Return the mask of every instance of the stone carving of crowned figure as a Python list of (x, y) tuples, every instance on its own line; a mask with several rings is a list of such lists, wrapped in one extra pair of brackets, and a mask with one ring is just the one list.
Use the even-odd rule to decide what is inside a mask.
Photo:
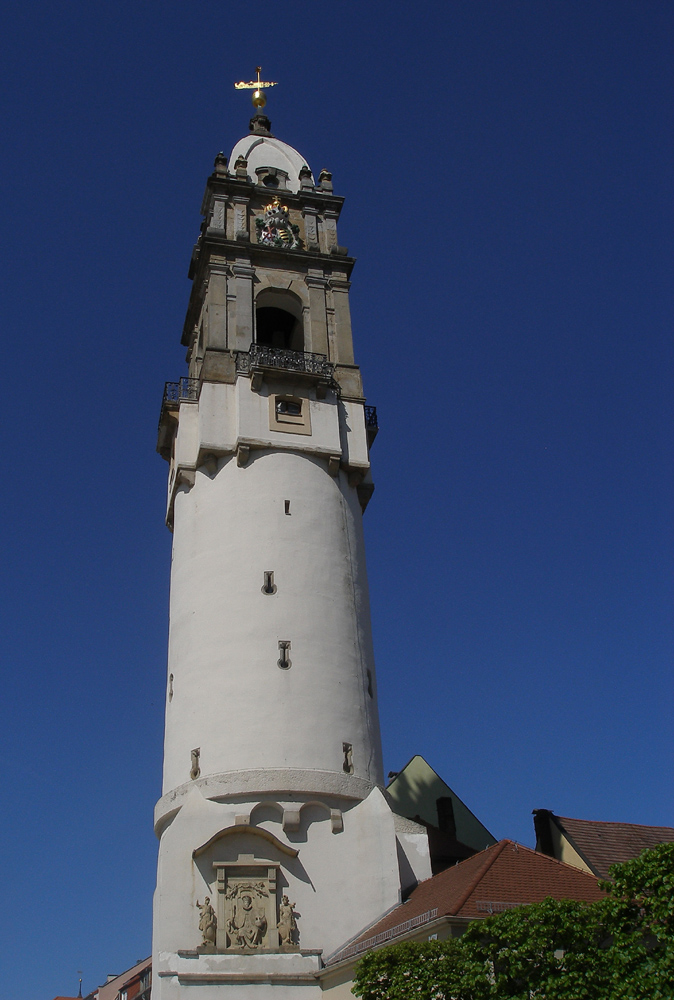
[(233, 913), (228, 922), (228, 932), (239, 947), (257, 948), (261, 943), (268, 924), (263, 913), (255, 908), (251, 895), (245, 893), (233, 901)]
[(280, 942), (281, 946), (290, 946), (295, 944), (295, 936), (297, 928), (295, 910), (294, 912), (295, 903), (290, 903), (287, 895), (283, 895), (279, 908), (279, 914), (278, 927)]
[(200, 912), (199, 927), (203, 939), (202, 946), (214, 946), (216, 938), (217, 918), (214, 910), (210, 903), (210, 897), (206, 896), (202, 905), (197, 901), (196, 905)]
[(256, 217), (256, 226), (258, 243), (267, 246), (292, 250), (300, 248), (302, 244), (299, 234), (299, 226), (290, 222), (287, 206), (282, 205), (276, 196), (272, 202), (265, 207), (264, 217)]

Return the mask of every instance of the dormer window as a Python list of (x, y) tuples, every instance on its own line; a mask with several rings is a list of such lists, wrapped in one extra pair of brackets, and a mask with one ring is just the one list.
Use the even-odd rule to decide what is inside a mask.
[(289, 176), (287, 172), (279, 168), (275, 167), (263, 166), (255, 169), (256, 179), (256, 183), (270, 189), (288, 190), (288, 180)]

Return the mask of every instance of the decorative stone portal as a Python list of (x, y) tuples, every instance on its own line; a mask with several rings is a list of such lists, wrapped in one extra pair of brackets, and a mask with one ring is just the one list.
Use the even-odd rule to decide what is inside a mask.
[[(288, 901), (286, 897), (277, 903), (278, 865), (256, 861), (254, 855), (239, 854), (237, 862), (212, 862), (216, 873), (216, 893), (217, 926), (214, 949), (205, 943), (197, 950), (250, 954), (273, 951), (299, 951), (294, 939), (297, 933), (294, 912), (292, 916), (292, 934), (289, 927)], [(279, 937), (278, 908), (280, 904), (281, 910), (282, 938)]]

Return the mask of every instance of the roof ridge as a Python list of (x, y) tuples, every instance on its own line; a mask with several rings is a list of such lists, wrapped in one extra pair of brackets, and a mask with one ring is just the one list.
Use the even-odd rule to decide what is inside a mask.
[(635, 827), (643, 829), (674, 830), (674, 827), (664, 825), (650, 824), (642, 824), (623, 821), (592, 820), (582, 819), (575, 817), (565, 817), (552, 814), (556, 819), (569, 820), (573, 822), (618, 826), (624, 826)]
[(456, 915), (480, 881), (504, 849), (507, 844), (512, 842), (507, 840), (502, 840), (486, 849), (484, 853), (492, 852), (492, 856), (485, 859), (483, 863), (477, 871), (473, 879), (456, 904), (448, 910), (448, 915)]
[[(592, 879), (594, 882), (598, 882), (602, 878), (591, 871), (586, 871), (574, 865), (538, 851), (532, 851), (536, 856), (549, 862), (551, 862), (566, 869), (571, 869), (575, 872)], [(528, 850), (532, 849), (526, 848)]]
[(595, 880), (597, 877), (591, 872), (587, 872), (577, 867), (552, 856), (523, 844), (508, 839), (507, 843), (513, 844), (517, 849), (526, 851), (534, 855), (538, 858), (547, 861), (552, 862), (567, 869), (571, 869)]

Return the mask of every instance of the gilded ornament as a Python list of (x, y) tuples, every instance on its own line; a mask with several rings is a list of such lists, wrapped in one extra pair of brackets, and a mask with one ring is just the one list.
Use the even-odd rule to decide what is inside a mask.
[(252, 102), (255, 108), (263, 108), (266, 104), (266, 98), (264, 94), (264, 89), (276, 86), (277, 82), (265, 81), (261, 81), (260, 77), (261, 67), (256, 67), (257, 80), (247, 82), (241, 81), (234, 84), (235, 89), (251, 89), (254, 91), (252, 95)]

